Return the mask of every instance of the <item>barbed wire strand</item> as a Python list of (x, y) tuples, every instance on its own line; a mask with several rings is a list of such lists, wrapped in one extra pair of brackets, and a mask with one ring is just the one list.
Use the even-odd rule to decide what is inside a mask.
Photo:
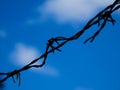
[[(89, 21), (88, 22), (84, 27), (84, 28), (72, 36), (68, 38), (60, 36), (58, 37), (54, 37), (56, 38), (52, 37), (53, 38), (49, 39), (47, 43), (45, 52), (39, 57), (31, 62), (20, 69), (17, 69), (10, 72), (5, 73), (1, 72), (0, 73), (1, 77), (2, 76), (4, 77), (0, 80), (0, 84), (1, 83), (5, 81), (9, 78), (10, 78), (10, 76), (15, 84), (17, 80), (18, 84), (19, 87), (21, 83), (21, 72), (22, 72), (31, 68), (39, 68), (44, 66), (46, 62), (47, 58), (50, 53), (55, 53), (53, 52), (57, 51), (61, 52), (60, 47), (61, 47), (67, 43), (67, 42), (75, 40), (79, 38), (80, 38), (81, 35), (83, 35), (83, 33), (93, 26), (98, 25), (98, 28), (100, 29), (96, 30), (96, 32), (94, 34), (84, 41), (84, 44), (88, 42), (88, 41), (93, 42), (96, 37), (98, 36), (105, 26), (106, 26), (107, 22), (111, 22), (114, 25), (116, 21), (114, 19), (112, 16), (112, 13), (116, 11), (120, 8), (120, 0), (116, 0), (113, 2), (114, 3), (108, 6), (103, 10), (100, 12), (94, 17)], [(42, 59), (44, 61), (41, 64), (37, 65), (34, 64), (40, 60)]]

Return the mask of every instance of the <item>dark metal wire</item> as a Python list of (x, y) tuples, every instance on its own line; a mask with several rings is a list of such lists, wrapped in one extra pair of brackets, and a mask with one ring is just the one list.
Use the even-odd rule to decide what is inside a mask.
[[(62, 36), (56, 37), (55, 38), (53, 37), (50, 39), (49, 39), (47, 43), (45, 52), (39, 57), (31, 62), (20, 69), (16, 70), (14, 70), (10, 72), (5, 73), (1, 72), (0, 73), (1, 76), (3, 76), (5, 77), (1, 79), (0, 82), (1, 83), (5, 81), (9, 78), (10, 78), (10, 76), (15, 84), (17, 80), (19, 87), (21, 83), (21, 72), (22, 72), (31, 68), (39, 68), (45, 65), (47, 58), (50, 53), (55, 53), (53, 52), (57, 51), (61, 52), (60, 47), (61, 47), (67, 43), (67, 42), (75, 40), (79, 38), (81, 38), (79, 37), (85, 33), (85, 31), (86, 31), (93, 26), (98, 25), (98, 30), (95, 31), (97, 32), (93, 32), (95, 33), (83, 42), (85, 43), (89, 42), (87, 41), (93, 42), (94, 40), (100, 33), (106, 25), (109, 22), (113, 24), (114, 25), (116, 21), (115, 20), (112, 16), (112, 13), (119, 9), (120, 7), (120, 0), (115, 0), (113, 4), (110, 5), (100, 12), (94, 17), (85, 25), (83, 29), (82, 29), (74, 35), (70, 37), (67, 38)], [(43, 60), (42, 64), (36, 65), (32, 65), (35, 63), (40, 60), (42, 59)]]

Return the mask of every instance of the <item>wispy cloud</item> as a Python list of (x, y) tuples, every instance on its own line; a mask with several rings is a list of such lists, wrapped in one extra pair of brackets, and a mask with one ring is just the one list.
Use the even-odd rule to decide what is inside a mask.
[(25, 45), (21, 43), (18, 43), (16, 44), (14, 49), (10, 55), (11, 59), (12, 59), (14, 64), (16, 65), (20, 65), (21, 66), (25, 65), (29, 63), (40, 55), (39, 51), (37, 49), (30, 46)]
[(7, 34), (4, 30), (0, 30), (0, 36), (1, 38), (5, 38), (7, 35)]
[[(10, 57), (10, 58), (14, 64), (18, 66), (22, 66), (26, 65), (32, 61), (33, 60), (37, 58), (40, 54), (39, 50), (35, 48), (21, 43), (17, 43), (15, 46), (14, 50), (11, 52)], [(58, 76), (59, 74), (58, 70), (57, 69), (50, 66), (45, 66), (39, 69), (31, 69), (31, 71), (43, 74), (51, 76)], [(38, 62), (35, 64), (39, 64), (42, 62)]]
[(88, 19), (98, 12), (99, 9), (107, 5), (111, 4), (114, 0), (46, 0), (46, 1), (42, 6), (40, 5), (38, 9), (40, 14), (41, 14), (45, 17), (48, 18), (52, 18), (57, 21), (60, 22), (78, 22), (83, 21)]
[(38, 24), (40, 21), (39, 19), (28, 19), (25, 24), (30, 25)]
[(58, 70), (56, 68), (49, 65), (45, 65), (45, 66), (39, 69), (33, 69), (37, 72), (35, 73), (40, 73), (46, 75), (54, 77), (58, 77), (60, 74)]
[(87, 88), (77, 87), (72, 90), (93, 90), (95, 89), (89, 88)]

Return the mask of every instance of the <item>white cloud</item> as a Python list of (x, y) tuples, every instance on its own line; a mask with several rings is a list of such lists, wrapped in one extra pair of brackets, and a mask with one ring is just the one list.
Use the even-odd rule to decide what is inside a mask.
[(89, 88), (87, 88), (77, 87), (74, 89), (72, 90), (93, 90), (95, 89)]
[(54, 77), (58, 77), (60, 74), (58, 70), (56, 68), (49, 65), (45, 65), (45, 66), (39, 69), (33, 69), (37, 72), (35, 73), (40, 73), (46, 75), (48, 75)]
[(22, 66), (27, 64), (31, 62), (33, 60), (37, 58), (40, 54), (38, 50), (32, 47), (25, 45), (21, 43), (20, 43), (16, 44), (16, 45), (13, 51), (10, 56), (13, 61), (14, 59), (13, 63), (14, 61), (14, 64)]
[[(40, 56), (40, 52), (35, 48), (27, 45), (21, 44), (23, 43), (19, 43), (17, 45), (16, 43), (14, 50), (11, 52), (10, 57), (11, 61), (12, 59), (12, 63), (13, 63), (17, 66), (22, 66), (26, 65), (32, 61), (33, 60), (39, 57)], [(32, 69), (30, 70), (38, 73), (47, 75), (52, 76), (58, 76), (59, 73), (57, 69), (50, 66), (46, 66), (45, 64), (45, 66), (39, 69)], [(42, 62), (38, 61), (40, 62), (36, 62), (35, 64), (39, 64)]]
[(46, 0), (45, 4), (44, 2), (42, 6), (39, 6), (38, 11), (39, 9), (40, 14), (44, 15), (42, 16), (44, 17), (49, 18), (53, 17), (52, 18), (59, 22), (78, 22), (83, 21), (88, 19), (95, 14), (96, 14), (96, 11), (97, 13), (99, 9), (107, 5), (111, 4), (114, 0)]
[(0, 31), (0, 37), (4, 38), (8, 35), (7, 34), (5, 31), (1, 30)]

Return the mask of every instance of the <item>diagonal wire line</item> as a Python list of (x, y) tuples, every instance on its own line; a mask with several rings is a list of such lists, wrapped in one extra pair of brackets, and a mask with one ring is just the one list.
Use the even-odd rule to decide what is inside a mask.
[[(113, 24), (114, 25), (116, 21), (114, 19), (112, 16), (112, 12), (113, 13), (118, 10), (119, 10), (120, 6), (120, 0), (115, 0), (112, 4), (108, 6), (103, 10), (100, 12), (94, 17), (90, 20), (88, 22), (81, 30), (72, 36), (67, 38), (62, 36), (60, 36), (53, 38), (53, 37), (47, 41), (49, 42), (47, 43), (45, 52), (39, 57), (26, 65), (20, 69), (14, 70), (10, 72), (5, 73), (1, 72), (0, 73), (1, 76), (3, 76), (5, 77), (1, 79), (0, 82), (1, 83), (5, 81), (9, 78), (11, 77), (13, 81), (14, 82), (18, 81), (18, 85), (20, 86), (21, 80), (21, 72), (25, 71), (31, 68), (39, 68), (44, 66), (46, 62), (48, 55), (55, 52), (55, 51), (59, 51), (61, 52), (60, 48), (70, 41), (77, 40), (81, 36), (88, 30), (92, 27), (96, 25), (98, 25), (98, 30), (95, 31), (97, 32), (94, 32), (92, 36), (91, 36), (83, 42), (85, 43), (89, 42), (87, 41), (93, 42), (94, 40), (100, 33), (106, 25), (109, 22)], [(35, 63), (40, 60), (42, 59), (43, 59), (43, 60), (42, 64), (36, 65), (32, 65)]]

